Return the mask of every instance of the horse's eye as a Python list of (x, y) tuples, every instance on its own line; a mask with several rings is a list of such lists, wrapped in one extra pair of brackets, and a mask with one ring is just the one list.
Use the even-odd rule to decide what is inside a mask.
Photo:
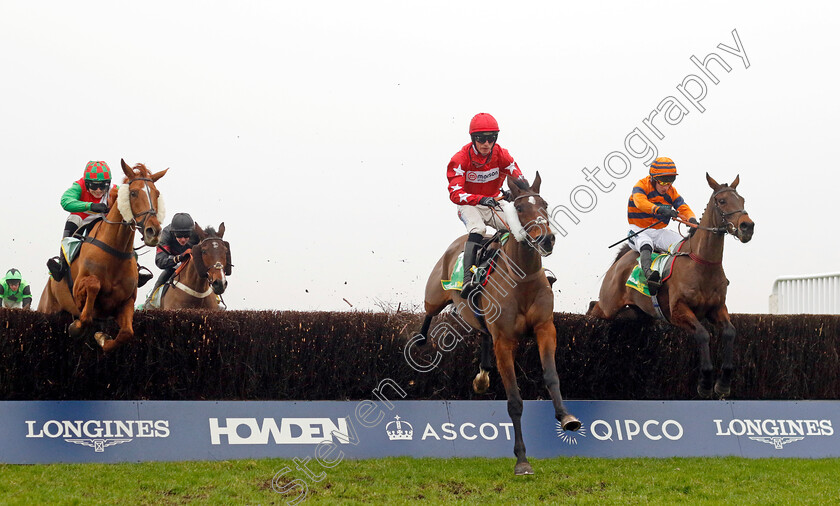
[(523, 210), (522, 206), (516, 206), (516, 211), (521, 213)]
[(137, 197), (138, 193), (137, 191), (133, 190), (131, 191), (130, 192), (130, 196), (133, 197)]

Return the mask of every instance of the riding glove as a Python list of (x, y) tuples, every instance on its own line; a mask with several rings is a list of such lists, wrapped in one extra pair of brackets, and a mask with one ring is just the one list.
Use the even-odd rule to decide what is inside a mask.
[(106, 204), (100, 203), (92, 203), (89, 210), (95, 213), (107, 213), (109, 208)]
[(675, 210), (674, 210), (672, 206), (668, 205), (661, 205), (656, 208), (655, 213), (656, 214), (672, 218), (676, 218), (679, 213)]
[(482, 197), (479, 202), (480, 205), (484, 205), (494, 208), (500, 207), (497, 201), (492, 197)]
[(699, 225), (699, 222), (696, 220), (697, 219), (693, 217), (689, 219), (689, 223), (696, 224), (694, 225)]

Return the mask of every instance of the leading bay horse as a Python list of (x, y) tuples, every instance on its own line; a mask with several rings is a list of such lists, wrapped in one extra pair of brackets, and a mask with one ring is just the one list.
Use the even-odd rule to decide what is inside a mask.
[(219, 310), (218, 296), (224, 292), (228, 284), (227, 276), (231, 274), (232, 267), (229, 242), (223, 240), (225, 226), (223, 222), (219, 227), (218, 232), (211, 227), (203, 230), (197, 223), (193, 226), (200, 242), (193, 246), (183, 268), (176, 272), (172, 285), (163, 295), (160, 305), (160, 309), (174, 309), (189, 308)]
[[(713, 366), (710, 355), (710, 334), (700, 321), (708, 319), (717, 327), (724, 344), (721, 375), (714, 384), (714, 392), (723, 397), (730, 394), (733, 369), (733, 349), (736, 332), (731, 322), (726, 304), (727, 280), (722, 265), (724, 238), (727, 232), (745, 244), (753, 237), (754, 225), (744, 208), (744, 199), (737, 191), (739, 176), (730, 185), (719, 184), (706, 173), (706, 180), (713, 191), (696, 231), (681, 249), (682, 254), (675, 258), (671, 278), (658, 290), (657, 299), (664, 315), (670, 323), (692, 333), (699, 349), (701, 374), (697, 389), (699, 395), (706, 398), (712, 395)], [(624, 284), (637, 264), (638, 254), (625, 245), (605, 275), (600, 291), (599, 301), (592, 303), (587, 314), (611, 321), (629, 306), (633, 306), (653, 317), (657, 317), (651, 298)]]
[(155, 184), (169, 169), (152, 174), (142, 163), (130, 168), (122, 159), (121, 166), (125, 177), (118, 190), (112, 189), (109, 202), (113, 203), (104, 219), (94, 224), (80, 248), (78, 255), (69, 268), (69, 273), (61, 283), (49, 278), (42, 294), (38, 311), (52, 313), (64, 310), (77, 318), (67, 328), (71, 337), (88, 336), (93, 330), (94, 318), (102, 319), (114, 317), (120, 330), (114, 340), (100, 331), (94, 337), (106, 353), (131, 340), (134, 334), (132, 325), (138, 278), (137, 263), (133, 248), (135, 230), (140, 233), (146, 246), (155, 246), (159, 242), (161, 223), (164, 219), (163, 201)]
[(443, 290), (441, 280), (448, 280), (459, 255), (464, 249), (466, 236), (462, 236), (451, 244), (432, 270), (425, 289), (425, 318), (420, 333), (420, 343), (424, 343), (433, 317), (438, 314), (449, 304), (454, 304), (460, 317), (472, 328), (483, 332), (480, 370), (473, 384), (476, 393), (483, 393), (489, 385), (490, 353), (489, 347), (491, 338), (497, 366), (506, 391), (508, 412), (513, 424), (515, 436), (514, 453), (517, 459), (514, 470), (516, 475), (534, 474), (528, 461), (521, 428), (523, 403), (516, 380), (514, 354), (520, 339), (531, 334), (536, 336), (543, 372), (543, 377), (554, 406), (556, 418), (565, 430), (576, 430), (580, 428), (579, 419), (564, 410), (555, 360), (556, 334), (552, 291), (542, 266), (542, 256), (550, 255), (556, 242), (548, 221), (547, 204), (539, 194), (541, 179), (538, 171), (531, 187), (523, 183), (521, 187), (511, 178), (506, 179), (511, 193), (502, 204), (508, 227), (515, 238), (504, 243), (486, 285), (472, 292), (467, 299), (462, 298), (460, 290)]

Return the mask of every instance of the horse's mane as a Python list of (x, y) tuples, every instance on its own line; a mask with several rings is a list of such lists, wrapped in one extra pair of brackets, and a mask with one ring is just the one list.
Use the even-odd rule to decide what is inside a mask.
[(207, 237), (219, 237), (217, 232), (215, 228), (211, 226), (209, 226), (204, 228), (204, 233), (207, 234)]
[(631, 247), (627, 244), (625, 243), (620, 249), (617, 254), (613, 262), (612, 263), (614, 264), (629, 251), (631, 250)]

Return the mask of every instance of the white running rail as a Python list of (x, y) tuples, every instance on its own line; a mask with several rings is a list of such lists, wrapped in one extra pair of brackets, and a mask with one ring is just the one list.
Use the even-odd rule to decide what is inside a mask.
[(777, 278), (773, 285), (772, 293), (769, 298), (769, 310), (771, 314), (840, 314), (840, 273), (833, 273), (805, 276), (787, 276)]

